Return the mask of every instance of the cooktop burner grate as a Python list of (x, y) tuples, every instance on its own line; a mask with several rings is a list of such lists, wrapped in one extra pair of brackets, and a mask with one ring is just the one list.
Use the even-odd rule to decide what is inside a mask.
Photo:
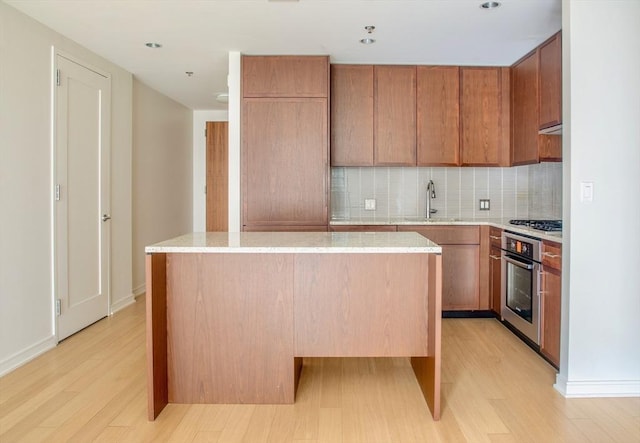
[(513, 219), (515, 220), (510, 220), (509, 224), (520, 226), (527, 226), (531, 228), (547, 232), (558, 232), (562, 231), (562, 220), (541, 220), (519, 219)]

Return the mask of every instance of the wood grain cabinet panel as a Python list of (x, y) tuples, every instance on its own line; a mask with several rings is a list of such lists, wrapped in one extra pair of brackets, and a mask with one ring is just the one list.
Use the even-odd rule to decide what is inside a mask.
[(374, 161), (375, 165), (416, 166), (416, 66), (374, 66)]
[(410, 231), (417, 232), (440, 245), (443, 249), (442, 256), (442, 311), (459, 310), (476, 310), (481, 309), (480, 291), (480, 231), (479, 226), (406, 226), (398, 225), (398, 231)]
[(373, 166), (374, 162), (373, 122), (374, 102), (374, 67), (370, 65), (331, 65), (331, 166)]
[(491, 245), (489, 258), (490, 262), (490, 309), (499, 316), (501, 312), (501, 287), (502, 283), (501, 256), (501, 249)]
[(328, 173), (328, 144), (327, 99), (282, 99), (245, 99), (243, 103), (242, 145), (243, 149), (243, 225), (327, 225), (328, 217), (327, 177)]
[(540, 87), (539, 126), (542, 129), (562, 123), (562, 35), (560, 31), (539, 47), (540, 73), (539, 79)]
[(329, 73), (329, 61), (327, 56), (242, 56), (242, 93), (244, 97), (328, 97)]
[(518, 165), (539, 163), (538, 128), (537, 114), (538, 110), (538, 56), (536, 50), (512, 66), (511, 73), (511, 117), (512, 131), (511, 135), (512, 165)]
[(542, 252), (542, 278), (541, 299), (540, 352), (546, 357), (557, 367), (559, 367), (560, 357), (561, 313), (561, 303), (562, 281), (561, 277), (562, 251), (562, 244), (548, 241), (543, 241)]
[(510, 162), (509, 143), (509, 68), (469, 67), (460, 67), (461, 95), (461, 165), (466, 166), (508, 166)]
[(417, 166), (460, 166), (459, 144), (460, 134), (460, 114), (459, 104), (460, 98), (459, 67), (453, 66), (417, 66)]

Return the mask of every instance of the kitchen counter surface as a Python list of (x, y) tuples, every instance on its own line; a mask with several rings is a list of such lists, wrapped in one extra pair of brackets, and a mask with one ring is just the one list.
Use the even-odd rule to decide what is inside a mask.
[(427, 226), (450, 225), (488, 225), (513, 232), (518, 233), (545, 240), (562, 243), (562, 232), (546, 232), (529, 228), (525, 226), (518, 226), (509, 224), (510, 219), (476, 218), (440, 218), (436, 217), (428, 220), (423, 217), (408, 216), (408, 217), (373, 218), (343, 219), (332, 219), (329, 226), (368, 225), (396, 225), (401, 226), (414, 225)]
[(349, 233), (337, 232), (250, 232), (234, 233), (212, 232), (195, 232), (145, 247), (146, 254), (153, 253), (437, 253), (441, 253), (441, 247), (420, 235), (412, 232), (373, 232), (367, 233), (353, 232)]

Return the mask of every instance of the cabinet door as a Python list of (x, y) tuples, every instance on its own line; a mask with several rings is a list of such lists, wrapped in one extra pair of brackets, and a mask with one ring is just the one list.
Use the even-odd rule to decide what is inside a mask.
[(539, 50), (540, 66), (540, 96), (539, 119), (539, 127), (542, 129), (562, 123), (562, 50), (561, 33), (557, 33), (554, 37), (541, 45)]
[(508, 68), (461, 67), (461, 165), (466, 166), (506, 166), (509, 162), (509, 109), (509, 87)]
[(443, 67), (417, 66), (417, 166), (460, 166), (459, 145), (460, 133), (459, 120), (460, 116), (459, 107), (460, 90), (459, 85), (459, 67)]
[(538, 53), (534, 51), (512, 67), (511, 74), (511, 95), (512, 99), (511, 108), (511, 115), (512, 132), (511, 136), (512, 150), (512, 165), (520, 165), (538, 163), (539, 159), (538, 148), (538, 122), (537, 118), (538, 108)]
[(328, 56), (242, 56), (242, 92), (244, 97), (328, 97), (329, 65)]
[(479, 245), (442, 245), (443, 266), (442, 289), (442, 310), (475, 310), (479, 309)]
[(561, 273), (554, 269), (545, 266), (542, 275), (541, 314), (541, 331), (540, 352), (548, 358), (557, 367), (559, 366), (560, 354), (560, 336), (561, 314)]
[(491, 310), (500, 316), (501, 310), (501, 287), (502, 283), (501, 264), (501, 250), (497, 247), (491, 246), (489, 258), (490, 260), (490, 296)]
[(327, 186), (328, 156), (327, 99), (269, 99), (245, 99), (243, 105), (242, 125), (243, 137), (242, 147), (243, 163), (243, 225), (271, 224), (276, 225), (327, 225)]
[(416, 66), (374, 66), (374, 161), (376, 165), (416, 166)]
[(374, 69), (372, 65), (331, 65), (331, 166), (373, 166), (374, 162), (373, 147), (373, 73)]

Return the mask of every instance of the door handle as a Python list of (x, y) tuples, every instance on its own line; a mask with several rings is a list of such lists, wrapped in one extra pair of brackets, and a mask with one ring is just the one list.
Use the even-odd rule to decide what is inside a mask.
[(103, 214), (102, 217), (102, 221), (105, 222), (106, 222), (106, 221), (111, 219), (111, 216), (107, 214)]

